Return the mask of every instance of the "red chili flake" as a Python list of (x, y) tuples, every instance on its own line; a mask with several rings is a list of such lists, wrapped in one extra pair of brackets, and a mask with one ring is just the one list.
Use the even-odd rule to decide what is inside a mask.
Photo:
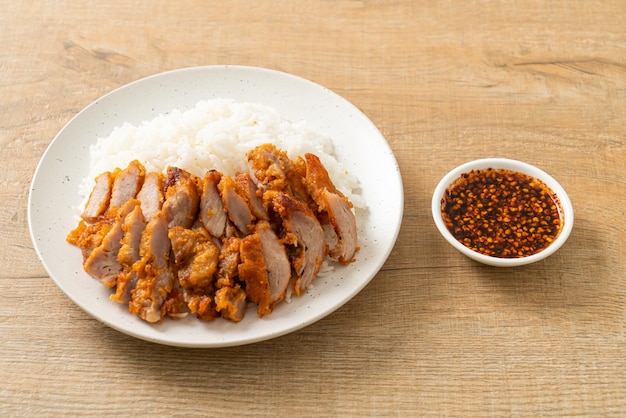
[(464, 173), (447, 189), (441, 202), (441, 207), (443, 219), (448, 229), (458, 241), (472, 250), (485, 255), (502, 258), (520, 258), (540, 252), (549, 246), (558, 236), (562, 228), (562, 212), (560, 202), (556, 195), (545, 183), (529, 175), (509, 170), (488, 168)]

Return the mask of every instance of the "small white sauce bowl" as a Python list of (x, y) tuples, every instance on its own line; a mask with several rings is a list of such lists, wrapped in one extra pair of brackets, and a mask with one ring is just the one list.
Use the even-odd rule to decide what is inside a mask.
[[(567, 193), (555, 179), (541, 169), (520, 161), (502, 158), (487, 158), (468, 162), (457, 167), (444, 176), (435, 188), (432, 199), (432, 215), (436, 226), (443, 237), (457, 250), (469, 258), (484, 264), (501, 267), (511, 267), (529, 264), (544, 259), (552, 254), (560, 248), (568, 238), (572, 229), (574, 221), (573, 207)], [(525, 174), (540, 180), (554, 192), (560, 202), (562, 213), (562, 228), (556, 239), (547, 247), (541, 251), (531, 255), (519, 258), (503, 258), (485, 255), (472, 250), (459, 242), (447, 228), (442, 217), (441, 205), (445, 191), (463, 174), (475, 170), (482, 170), (487, 168), (509, 170)]]

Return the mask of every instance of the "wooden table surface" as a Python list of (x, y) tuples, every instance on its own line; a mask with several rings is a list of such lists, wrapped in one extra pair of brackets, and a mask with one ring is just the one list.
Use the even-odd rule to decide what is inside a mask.
[[(0, 415), (5, 416), (244, 416), (624, 416), (626, 412), (626, 129), (626, 2), (616, 0), (594, 2), (562, 1), (272, 1), (23, 1), (5, 3), (0, 18), (0, 303)], [(221, 349), (185, 349), (144, 342), (113, 330), (82, 312), (50, 279), (36, 255), (28, 229), (27, 205), (30, 181), (41, 156), (58, 131), (81, 109), (110, 90), (143, 77), (176, 68), (214, 64), (237, 64), (277, 69), (314, 81), (338, 93), (362, 110), (384, 134), (399, 163), (405, 190), (404, 221), (395, 247), (383, 268), (363, 291), (333, 314), (297, 332), (265, 342)], [(482, 266), (464, 257), (447, 244), (436, 231), (428, 206), (435, 185), (448, 170), (467, 160), (493, 156), (510, 157), (534, 164), (550, 173), (568, 190), (577, 217), (570, 239), (556, 254), (534, 265), (509, 269)]]

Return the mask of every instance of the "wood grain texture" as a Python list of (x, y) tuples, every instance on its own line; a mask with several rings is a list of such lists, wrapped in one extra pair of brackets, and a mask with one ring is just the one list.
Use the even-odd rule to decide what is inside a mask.
[[(598, 2), (560, 1), (300, 1), (79, 2), (26, 0), (4, 4), (0, 19), (0, 250), (0, 409), (2, 416), (207, 416), (622, 416), (626, 414), (626, 219), (624, 211), (626, 196), (626, 3), (615, 0)], [(170, 69), (207, 64), (239, 64), (274, 68), (313, 80), (339, 93), (366, 113), (386, 137), (400, 164), (405, 190), (405, 216), (397, 244), (379, 275), (358, 295), (336, 313), (296, 333), (254, 345), (226, 349), (191, 350), (153, 345), (121, 334), (88, 317), (53, 284), (35, 254), (28, 232), (27, 205), (30, 181), (41, 156), (54, 136), (76, 113), (98, 97), (133, 80)], [(576, 212), (576, 223), (569, 241), (556, 254), (534, 265), (506, 270), (478, 265), (455, 252), (437, 233), (429, 213), (430, 195), (442, 175), (460, 162), (489, 155), (521, 159), (549, 171), (569, 192)]]

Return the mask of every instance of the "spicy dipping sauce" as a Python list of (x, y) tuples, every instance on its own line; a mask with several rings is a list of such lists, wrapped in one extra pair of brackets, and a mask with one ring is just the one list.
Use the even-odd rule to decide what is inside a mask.
[(458, 241), (472, 250), (485, 255), (502, 258), (520, 258), (535, 254), (547, 248), (558, 236), (562, 228), (562, 212), (560, 203), (555, 193), (543, 182), (531, 176), (511, 170), (487, 168), (468, 172), (463, 174), (448, 187), (441, 202), (442, 217), (447, 228)]

